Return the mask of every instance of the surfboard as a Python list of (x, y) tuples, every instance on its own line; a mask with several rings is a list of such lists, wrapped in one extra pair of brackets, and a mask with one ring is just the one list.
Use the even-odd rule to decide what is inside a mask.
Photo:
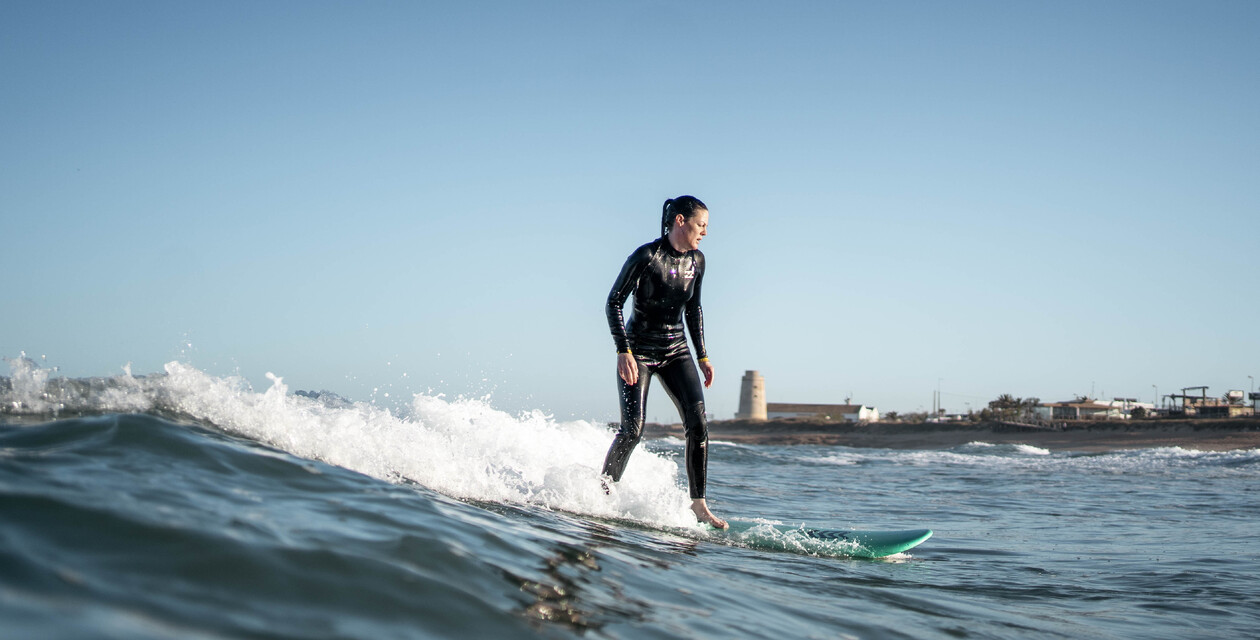
[(727, 530), (711, 529), (715, 535), (728, 537), (737, 542), (752, 547), (835, 556), (866, 558), (880, 558), (904, 552), (921, 544), (932, 536), (933, 532), (928, 529), (885, 531), (867, 531), (814, 528), (803, 525), (796, 526), (755, 522), (731, 521)]

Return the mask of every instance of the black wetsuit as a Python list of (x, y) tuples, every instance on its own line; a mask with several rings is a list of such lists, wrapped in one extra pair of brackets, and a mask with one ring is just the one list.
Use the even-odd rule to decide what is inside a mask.
[[(657, 375), (683, 418), (686, 438), (685, 456), (691, 498), (705, 498), (708, 440), (702, 387), (684, 334), (683, 323), (684, 317), (698, 358), (706, 359), (700, 294), (705, 261), (699, 249), (680, 253), (663, 237), (640, 247), (629, 256), (608, 296), (606, 310), (609, 326), (619, 353), (632, 353), (638, 366), (637, 385), (629, 385), (618, 375), (621, 410), (621, 426), (603, 464), (603, 472), (615, 481), (620, 480), (631, 453), (642, 437), (648, 389), (652, 374)], [(632, 293), (634, 297), (633, 312), (628, 322), (623, 322), (622, 307)]]

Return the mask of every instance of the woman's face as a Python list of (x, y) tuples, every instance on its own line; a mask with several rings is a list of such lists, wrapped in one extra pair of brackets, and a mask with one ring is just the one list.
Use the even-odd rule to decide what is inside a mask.
[(687, 250), (695, 250), (699, 248), (701, 238), (707, 235), (707, 229), (709, 214), (708, 210), (700, 209), (689, 220), (680, 215), (676, 216), (674, 232), (680, 244)]

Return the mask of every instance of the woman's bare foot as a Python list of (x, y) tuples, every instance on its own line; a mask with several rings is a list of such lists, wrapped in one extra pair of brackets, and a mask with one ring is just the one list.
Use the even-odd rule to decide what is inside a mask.
[(718, 529), (727, 529), (729, 526), (727, 522), (717, 517), (711, 513), (704, 498), (694, 499), (692, 503), (691, 508), (696, 517), (699, 522), (708, 524)]

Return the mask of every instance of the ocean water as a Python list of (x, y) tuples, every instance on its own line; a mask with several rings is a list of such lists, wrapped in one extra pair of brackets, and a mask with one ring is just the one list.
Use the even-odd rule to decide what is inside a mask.
[(602, 424), (499, 411), (482, 400), (417, 395), (405, 409), (391, 411), (331, 395), (297, 396), (276, 376), (266, 391), (173, 362), (157, 375), (67, 380), (18, 357), (0, 383), (0, 636), (7, 638), (459, 638), (471, 637), (626, 638), (762, 637), (785, 638), (1137, 638), (1258, 637), (1260, 625), (1260, 451), (1205, 452), (1172, 448), (1093, 454), (1054, 453), (1028, 446), (975, 443), (946, 451), (903, 451), (813, 446), (711, 445), (710, 500), (716, 513), (738, 520), (859, 529), (932, 528), (936, 536), (907, 553), (878, 561), (843, 557), (841, 550), (763, 536), (740, 539), (704, 531), (689, 516), (679, 441), (651, 440), (634, 455), (623, 481), (606, 496), (596, 472), (613, 434)]

